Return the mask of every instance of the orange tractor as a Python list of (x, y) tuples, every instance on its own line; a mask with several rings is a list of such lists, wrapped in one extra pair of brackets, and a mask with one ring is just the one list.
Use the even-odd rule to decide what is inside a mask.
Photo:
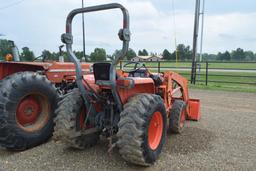
[[(53, 123), (54, 113), (59, 98), (75, 87), (75, 68), (73, 63), (49, 62), (20, 62), (17, 51), (13, 50), (13, 55), (8, 54), (5, 61), (0, 63), (0, 146), (13, 150), (24, 150), (40, 144), (46, 141), (51, 137), (53, 130)], [(82, 64), (83, 73), (89, 72), (90, 66), (89, 64)], [(13, 43), (13, 48), (15, 48)]]
[[(158, 157), (166, 140), (167, 129), (171, 132), (178, 133), (182, 132), (186, 119), (198, 120), (200, 116), (199, 108), (199, 100), (189, 98), (187, 80), (178, 74), (170, 71), (154, 74), (149, 71), (146, 66), (136, 62), (131, 62), (125, 65), (134, 65), (133, 70), (117, 70), (117, 65), (126, 55), (129, 45), (130, 38), (129, 21), (129, 16), (128, 11), (121, 5), (116, 3), (77, 9), (74, 10), (68, 15), (66, 23), (66, 33), (62, 35), (62, 40), (66, 45), (70, 60), (73, 61), (76, 67), (76, 82), (78, 89), (74, 89), (63, 98), (58, 104), (56, 112), (54, 135), (55, 140), (59, 140), (71, 147), (82, 149), (95, 145), (101, 136), (109, 138), (110, 146), (109, 150), (117, 146), (122, 157), (126, 161), (140, 165), (147, 166), (152, 165)], [(116, 58), (110, 63), (95, 63), (93, 66), (93, 74), (83, 75), (81, 71), (81, 67), (80, 63), (75, 55), (72, 51), (73, 38), (72, 33), (72, 20), (77, 14), (104, 10), (115, 9), (117, 8), (121, 9), (123, 16), (123, 27), (119, 32), (119, 37), (123, 44), (122, 50)]]

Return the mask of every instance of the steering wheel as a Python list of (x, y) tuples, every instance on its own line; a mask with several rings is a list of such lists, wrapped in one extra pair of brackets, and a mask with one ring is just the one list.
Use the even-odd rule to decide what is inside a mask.
[(126, 67), (130, 65), (134, 64), (134, 65), (133, 69), (129, 70), (122, 70), (125, 72), (129, 73), (133, 73), (137, 71), (143, 67), (145, 67), (145, 65), (140, 63), (141, 62), (136, 62), (132, 61), (127, 63), (122, 67)]

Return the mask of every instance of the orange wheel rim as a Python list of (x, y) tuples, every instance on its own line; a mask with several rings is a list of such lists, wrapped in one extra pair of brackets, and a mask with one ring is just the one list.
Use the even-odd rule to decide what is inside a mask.
[(148, 128), (148, 141), (149, 147), (153, 150), (157, 149), (157, 147), (159, 146), (162, 136), (163, 130), (164, 124), (163, 126), (163, 121), (162, 114), (159, 112), (155, 112), (152, 117)]

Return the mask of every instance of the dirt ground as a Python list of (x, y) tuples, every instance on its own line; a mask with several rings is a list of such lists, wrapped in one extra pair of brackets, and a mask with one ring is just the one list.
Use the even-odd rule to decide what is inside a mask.
[(83, 151), (78, 151), (67, 148), (61, 144), (51, 141), (45, 144), (30, 150), (23, 152), (9, 152), (5, 150), (0, 150), (0, 170), (16, 170), (20, 171), (37, 170), (68, 170), (72, 171), (81, 170), (146, 170), (231, 170), (256, 170), (256, 94), (249, 93), (213, 91), (199, 90), (192, 90), (190, 96), (200, 98), (202, 102), (202, 118), (200, 122), (188, 122), (182, 135), (168, 135), (168, 140), (158, 161), (153, 166), (146, 168), (135, 166), (124, 162), (118, 153), (118, 150), (114, 150), (110, 157), (107, 152), (107, 142), (102, 141), (94, 147)]

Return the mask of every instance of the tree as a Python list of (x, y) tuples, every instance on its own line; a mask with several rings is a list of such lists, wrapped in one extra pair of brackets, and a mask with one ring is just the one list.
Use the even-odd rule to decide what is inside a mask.
[(251, 51), (245, 51), (245, 60), (248, 61), (253, 61), (255, 57), (253, 52)]
[(171, 60), (172, 56), (172, 55), (166, 48), (163, 52), (163, 59), (166, 60)]
[[(190, 50), (190, 46), (185, 46), (184, 44), (180, 44), (177, 46), (178, 58), (180, 60), (188, 60), (192, 59), (192, 51)], [(177, 51), (173, 52), (176, 53), (176, 52)]]
[(229, 52), (227, 51), (223, 53), (219, 52), (217, 55), (217, 60), (226, 61), (230, 61), (231, 60), (231, 56)]
[(56, 55), (58, 60), (60, 56), (63, 56), (64, 57), (64, 61), (69, 62), (71, 62), (69, 58), (69, 56), (67, 52), (65, 51), (64, 50), (61, 54), (60, 52), (56, 53)]
[(138, 54), (139, 56), (143, 56), (143, 52), (140, 50), (139, 49)]
[(115, 50), (115, 51), (112, 55), (110, 59), (113, 60), (121, 53), (121, 50)]
[(144, 50), (139, 50), (138, 55), (141, 56), (148, 56), (149, 54), (146, 49), (142, 49)]
[(217, 59), (217, 55), (215, 54), (211, 54), (205, 53), (202, 55), (203, 61), (216, 61)]
[(24, 47), (22, 48), (21, 59), (23, 61), (33, 61), (35, 58), (35, 56), (33, 52), (31, 51), (30, 50), (28, 47)]
[(1, 56), (4, 60), (4, 57), (8, 54), (12, 54), (12, 50), (8, 41), (9, 40), (1, 39), (0, 40), (0, 58)]
[(131, 60), (133, 58), (137, 56), (136, 52), (132, 49), (130, 48), (127, 53), (126, 58), (127, 60)]
[[(132, 49), (130, 47), (125, 57), (125, 60), (130, 60), (135, 57), (137, 56), (136, 52)], [(121, 51), (119, 50), (115, 50), (115, 51), (111, 57), (110, 59), (114, 59), (119, 55)]]
[(159, 55), (155, 52), (150, 52), (150, 56), (154, 56), (155, 57)]
[(78, 59), (82, 59), (83, 56), (84, 58), (83, 51), (74, 51), (74, 53)]
[(227, 50), (223, 55), (223, 57), (222, 58), (227, 61), (230, 61), (231, 59), (231, 55)]
[(54, 54), (52, 53), (48, 50), (44, 50), (42, 53), (42, 55), (41, 55), (44, 59), (45, 60), (56, 60)]
[(107, 61), (110, 61), (108, 60), (113, 61), (114, 60), (113, 55), (107, 55)]
[(231, 56), (232, 60), (237, 61), (241, 61), (245, 60), (245, 56), (246, 58), (244, 50), (241, 48), (237, 48), (236, 50), (232, 51)]
[(143, 49), (143, 52), (144, 56), (148, 56), (149, 54), (146, 49)]
[(91, 61), (106, 61), (107, 55), (105, 49), (101, 48), (95, 48), (94, 52), (91, 53), (90, 57)]

